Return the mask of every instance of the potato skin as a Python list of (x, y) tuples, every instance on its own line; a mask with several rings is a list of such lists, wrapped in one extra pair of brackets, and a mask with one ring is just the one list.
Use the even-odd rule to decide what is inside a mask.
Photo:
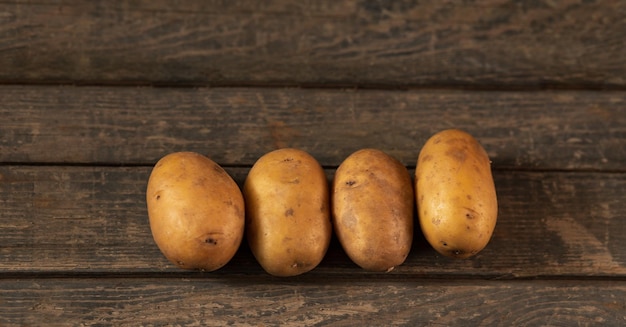
[(243, 197), (238, 186), (224, 169), (205, 156), (191, 152), (178, 152), (167, 155), (158, 161), (152, 171), (147, 185), (146, 198), (151, 231), (157, 245), (166, 258), (183, 269), (197, 269), (205, 271), (214, 271), (225, 265), (234, 255), (238, 249), (243, 238), (245, 219), (245, 209)]
[(497, 218), (497, 199), (495, 187), (491, 172), (490, 161), (484, 148), (468, 133), (455, 129), (448, 129), (435, 134), (426, 142), (418, 157), (415, 179), (416, 197), (420, 226), (425, 237), (435, 250), (446, 256), (457, 258), (467, 258), (476, 254), (486, 246), (490, 239), (494, 230)]
[(342, 246), (351, 260), (365, 270), (374, 271), (389, 271), (404, 262), (410, 251), (413, 238), (413, 219), (414, 197), (412, 181), (408, 170), (396, 159), (377, 149), (362, 149), (350, 155), (339, 166), (333, 179), (332, 198), (333, 227)]
[(315, 159), (304, 151), (289, 148), (272, 151), (259, 158), (250, 171), (244, 185), (243, 192), (246, 203), (246, 233), (248, 242), (254, 256), (266, 272), (272, 275), (284, 277), (297, 275), (310, 271), (321, 262), (329, 246), (332, 230), (330, 218), (328, 183), (323, 169)]

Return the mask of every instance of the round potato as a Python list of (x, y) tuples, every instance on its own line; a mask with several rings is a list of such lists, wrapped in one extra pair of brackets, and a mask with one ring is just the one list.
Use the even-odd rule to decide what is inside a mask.
[(287, 148), (270, 152), (260, 158), (251, 169), (244, 184), (243, 192), (246, 203), (246, 233), (249, 245), (254, 256), (266, 272), (275, 276), (294, 276), (310, 271), (321, 262), (329, 246), (332, 230), (330, 218), (328, 182), (321, 166), (312, 156), (301, 150)]
[(238, 249), (243, 238), (245, 219), (245, 208), (242, 194), (238, 186), (223, 168), (205, 156), (191, 152), (176, 152), (168, 155), (159, 160), (152, 170), (148, 183), (146, 196), (149, 219), (153, 238), (165, 257), (178, 266), (187, 269), (199, 269), (205, 271), (214, 271), (225, 265), (234, 255)]
[(352, 154), (340, 164), (333, 179), (332, 196), (332, 208), (333, 226), (339, 241), (351, 260), (364, 269), (371, 271), (390, 271), (404, 262), (410, 251), (413, 238), (413, 218), (414, 196), (411, 178), (406, 168), (396, 159), (379, 150), (373, 149), (362, 149)]
[(490, 161), (485, 150), (470, 134), (456, 129), (442, 131), (432, 136), (423, 147), (418, 158), (415, 177), (416, 187), (416, 198), (421, 229), (427, 240), (438, 252), (449, 257), (468, 258), (478, 253), (487, 245), (495, 228), (497, 217), (497, 200), (495, 187), (491, 172)]

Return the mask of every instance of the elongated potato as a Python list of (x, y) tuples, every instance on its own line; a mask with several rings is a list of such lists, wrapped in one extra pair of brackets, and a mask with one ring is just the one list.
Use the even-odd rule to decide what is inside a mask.
[(413, 216), (414, 196), (411, 178), (406, 168), (396, 159), (379, 150), (373, 149), (363, 149), (352, 154), (341, 163), (337, 170), (333, 181), (332, 196), (332, 213), (334, 230), (342, 246), (351, 260), (364, 269), (372, 271), (389, 271), (404, 262), (410, 251), (413, 237)]
[(456, 129), (442, 131), (432, 136), (423, 147), (418, 157), (415, 180), (416, 184), (416, 198), (421, 229), (429, 243), (441, 254), (457, 258), (467, 258), (479, 253), (488, 243), (494, 230), (497, 218), (497, 200), (495, 187), (491, 172), (490, 161), (485, 150), (470, 134)]
[(250, 171), (245, 182), (243, 191), (246, 204), (247, 239), (253, 254), (265, 271), (274, 276), (294, 276), (310, 271), (321, 262), (329, 246), (332, 231), (330, 218), (328, 182), (322, 168), (316, 160), (304, 151), (288, 148), (273, 151), (261, 157), (254, 165)]
[(157, 162), (151, 173), (148, 183), (146, 197), (150, 225), (154, 240), (166, 258), (183, 269), (198, 269), (206, 271), (212, 271), (220, 268), (230, 261), (238, 249), (243, 238), (245, 219), (245, 207), (240, 189), (224, 169), (207, 157), (191, 152), (180, 152), (167, 155)]

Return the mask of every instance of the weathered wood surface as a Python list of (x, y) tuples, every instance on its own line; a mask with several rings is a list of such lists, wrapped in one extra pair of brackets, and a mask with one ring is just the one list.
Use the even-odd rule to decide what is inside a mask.
[[(176, 274), (182, 272), (163, 257), (152, 240), (145, 205), (145, 190), (150, 167), (88, 167), (0, 166), (0, 204), (3, 209), (0, 225), (0, 277), (21, 274), (79, 275), (90, 274)], [(569, 277), (626, 277), (626, 203), (624, 197), (626, 173), (539, 172), (497, 171), (495, 175), (500, 211), (495, 233), (487, 248), (472, 260), (451, 260), (438, 255), (426, 244), (418, 229), (412, 252), (404, 265), (396, 268), (390, 275), (434, 277), (453, 276), (466, 278)], [(336, 275), (369, 275), (351, 262), (335, 241), (321, 265), (308, 275), (321, 277)], [(244, 243), (241, 250), (227, 266), (214, 274), (227, 278), (231, 275), (265, 275)], [(240, 185), (245, 178), (248, 168), (227, 168)], [(333, 172), (328, 170), (330, 180)]]
[(591, 281), (583, 283), (568, 281), (531, 281), (501, 282), (406, 279), (386, 281), (371, 279), (354, 280), (336, 279), (313, 280), (243, 279), (196, 279), (101, 278), (97, 279), (12, 279), (0, 280), (0, 325), (9, 326), (38, 325), (42, 323), (68, 325), (160, 326), (165, 325), (188, 326), (257, 326), (261, 325), (300, 326), (326, 325), (339, 326), (365, 325), (370, 326), (543, 326), (620, 326), (626, 324), (626, 284), (613, 282)]
[(391, 154), (408, 166), (415, 166), (417, 156), (426, 139), (439, 130), (452, 127), (465, 129), (476, 137), (488, 151), (495, 168), (624, 170), (626, 159), (626, 92), (574, 91), (530, 92), (424, 90), (420, 91), (394, 91), (273, 88), (204, 88), (194, 89), (112, 87), (0, 86), (0, 116), (2, 120), (0, 131), (0, 162), (17, 163), (42, 163), (131, 164), (152, 165), (166, 153), (183, 150), (195, 151), (208, 155), (222, 165), (250, 166), (264, 153), (280, 147), (297, 147), (309, 152), (325, 166), (336, 166), (352, 152), (365, 147), (378, 148)]
[(552, 86), (564, 87), (623, 88), (626, 84), (626, 43), (623, 38), (626, 27), (626, 2), (611, 0), (585, 1), (516, 1), (512, 0), (454, 1), (389, 1), (353, 0), (293, 1), (277, 0), (257, 2), (252, 0), (214, 1), (57, 1), (4, 1), (0, 3), (0, 80), (4, 83), (67, 83), (240, 85), (247, 84), (413, 86), (532, 87)]
[[(85, 1), (0, 1), (0, 318), (0, 326), (59, 325), (334, 325), (487, 325), (504, 326), (593, 325), (621, 326), (626, 324), (626, 43), (626, 2), (613, 0), (579, 1), (372, 1), (368, 0), (270, 1)], [(444, 259), (428, 246), (418, 228), (412, 250), (405, 264), (388, 273), (367, 273), (351, 262), (335, 239), (322, 263), (315, 270), (294, 278), (272, 278), (259, 267), (245, 243), (229, 264), (214, 273), (181, 270), (168, 262), (152, 241), (146, 212), (145, 189), (152, 165), (166, 153), (183, 150), (202, 152), (222, 164), (241, 186), (251, 165), (267, 151), (287, 146), (307, 150), (325, 166), (329, 181), (340, 162), (357, 148), (374, 147), (390, 153), (412, 170), (423, 143), (437, 130), (454, 127), (469, 131), (485, 146), (492, 160), (499, 204), (499, 220), (488, 248), (469, 260)]]

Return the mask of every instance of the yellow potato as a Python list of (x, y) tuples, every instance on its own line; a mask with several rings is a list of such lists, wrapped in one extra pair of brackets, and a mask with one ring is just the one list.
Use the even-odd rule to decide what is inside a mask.
[(497, 200), (495, 187), (491, 172), (490, 161), (486, 152), (480, 144), (468, 133), (454, 129), (442, 131), (432, 136), (423, 147), (418, 158), (415, 177), (416, 187), (416, 198), (421, 229), (429, 243), (441, 254), (457, 258), (468, 258), (478, 253), (487, 245), (495, 228), (497, 217)]
[(250, 171), (245, 182), (243, 191), (246, 204), (246, 235), (253, 254), (265, 271), (274, 276), (294, 276), (310, 271), (321, 262), (329, 246), (332, 231), (330, 218), (328, 182), (322, 168), (316, 160), (304, 151), (288, 148), (273, 151), (261, 157), (254, 165)]
[(199, 154), (190, 152), (179, 152), (170, 154), (160, 159), (153, 169), (148, 182), (146, 197), (150, 225), (154, 240), (166, 258), (181, 268), (211, 271), (221, 268), (234, 256), (242, 241), (245, 221), (245, 208), (242, 194), (238, 186), (223, 168), (208, 158)]
[(338, 168), (333, 181), (332, 194), (332, 209), (334, 230), (342, 246), (351, 260), (364, 269), (372, 271), (389, 271), (404, 262), (410, 251), (413, 237), (413, 216), (414, 196), (411, 178), (406, 168), (396, 159), (379, 150), (373, 149), (363, 149), (354, 153), (344, 160)]

